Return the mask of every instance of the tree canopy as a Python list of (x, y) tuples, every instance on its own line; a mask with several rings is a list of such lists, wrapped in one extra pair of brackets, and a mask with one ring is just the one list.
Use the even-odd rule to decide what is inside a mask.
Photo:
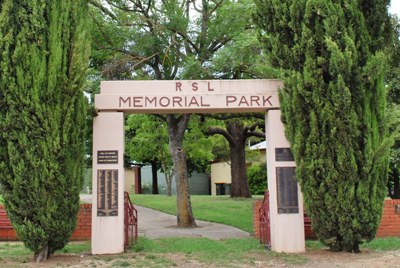
[(6, 209), (19, 238), (24, 242), (25, 246), (33, 251), (37, 262), (48, 258), (54, 251), (64, 247), (76, 226), (76, 218), (79, 207), (79, 193), (82, 186), (85, 152), (84, 146), (86, 101), (83, 95), (82, 86), (85, 78), (89, 51), (86, 20), (87, 16), (87, 2), (83, 0), (65, 1), (19, 1), (5, 0), (0, 2), (0, 158), (0, 183)]
[[(250, 0), (232, 1), (217, 1), (213, 0), (191, 1), (149, 1), (135, 0), (125, 1), (91, 0), (92, 8), (91, 16), (94, 27), (93, 59), (92, 64), (100, 69), (106, 79), (154, 79), (158, 80), (189, 79), (248, 78), (259, 77), (270, 71), (269, 65), (259, 63), (265, 63), (263, 57), (259, 57), (261, 48), (259, 42), (255, 37), (256, 32), (251, 21), (251, 15), (254, 5)], [(175, 177), (181, 179), (182, 187), (178, 186), (177, 199), (178, 211), (182, 205), (189, 209), (190, 201), (186, 192), (188, 188), (187, 182), (186, 149), (183, 143), (183, 138), (189, 122), (189, 115), (166, 115), (166, 120), (168, 124), (170, 151), (173, 159)], [(190, 222), (185, 220), (180, 221), (178, 212), (178, 222)], [(191, 213), (181, 213), (187, 216)]]
[(382, 52), (390, 39), (391, 26), (387, 8), (390, 1), (340, 1), (306, 0), (298, 1), (256, 0), (257, 10), (255, 18), (262, 29), (262, 38), (269, 53), (273, 65), (282, 69), (285, 86), (280, 95), (281, 110), (287, 138), (290, 142), (296, 163), (296, 176), (303, 192), (307, 213), (311, 216), (313, 228), (319, 239), (333, 250), (341, 250), (358, 252), (360, 243), (374, 238), (379, 223), (386, 191), (388, 160), (388, 147), (386, 117), (386, 95), (384, 83), (385, 65), (385, 56)]

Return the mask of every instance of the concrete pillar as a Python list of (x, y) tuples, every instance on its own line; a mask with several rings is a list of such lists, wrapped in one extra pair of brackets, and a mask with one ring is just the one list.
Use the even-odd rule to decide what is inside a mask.
[(295, 166), (290, 150), (290, 146), (286, 138), (284, 131), (284, 127), (280, 119), (281, 115), (280, 110), (269, 110), (266, 115), (267, 166), (268, 172), (268, 187), (270, 198), (271, 250), (277, 252), (285, 252), (289, 253), (304, 252), (305, 248), (303, 202), (302, 193), (298, 184), (292, 181), (293, 174)]
[(93, 129), (93, 176), (92, 185), (93, 189), (92, 206), (92, 254), (116, 254), (124, 252), (124, 191), (125, 187), (124, 174), (124, 114), (120, 112), (101, 112), (94, 118)]

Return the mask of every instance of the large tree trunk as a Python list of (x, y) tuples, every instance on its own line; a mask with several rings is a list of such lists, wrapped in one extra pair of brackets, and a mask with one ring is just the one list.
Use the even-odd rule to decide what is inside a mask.
[(250, 198), (251, 196), (249, 189), (247, 177), (246, 172), (245, 145), (246, 139), (246, 135), (245, 130), (242, 123), (238, 121), (229, 121), (226, 123), (227, 131), (233, 139), (229, 143), (230, 148), (231, 170), (231, 178), (232, 182), (231, 187), (231, 197), (239, 197)]
[(46, 246), (34, 253), (34, 261), (37, 263), (39, 263), (43, 261), (48, 259), (50, 254), (49, 253), (49, 249), (47, 244)]
[(184, 115), (176, 117), (173, 115), (167, 115), (168, 128), (169, 136), (169, 145), (174, 165), (174, 173), (176, 181), (177, 199), (177, 219), (178, 227), (195, 227), (196, 225), (191, 206), (189, 190), (188, 176), (186, 160), (186, 156), (184, 151), (182, 147), (182, 142), (184, 135), (189, 119), (190, 115)]
[(156, 161), (152, 161), (151, 163), (152, 171), (152, 194), (159, 194), (158, 188), (158, 184), (157, 167), (157, 163)]

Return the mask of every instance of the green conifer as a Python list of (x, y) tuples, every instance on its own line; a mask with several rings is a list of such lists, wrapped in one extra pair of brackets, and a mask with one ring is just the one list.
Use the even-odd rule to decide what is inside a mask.
[(0, 181), (7, 211), (20, 239), (24, 241), (25, 245), (34, 252), (36, 261), (48, 258), (49, 254), (65, 246), (76, 225), (76, 218), (79, 207), (79, 194), (82, 183), (84, 163), (84, 145), (86, 101), (83, 95), (82, 85), (85, 78), (88, 56), (88, 46), (86, 32), (87, 0), (56, 0), (52, 1), (38, 0), (2, 0), (0, 4), (0, 172)]
[(307, 213), (311, 216), (313, 228), (319, 239), (333, 250), (359, 251), (359, 244), (366, 240), (373, 239), (379, 224), (386, 190), (387, 172), (387, 147), (385, 143), (387, 132), (384, 121), (386, 96), (383, 82), (385, 58), (381, 51), (388, 40), (390, 24), (387, 8), (390, 0), (376, 1), (362, 1), (292, 0), (288, 1), (272, 0), (256, 0), (257, 8), (255, 19), (265, 33), (263, 38), (274, 65), (283, 70), (285, 87), (280, 95), (282, 118), (296, 161), (296, 176), (301, 186), (304, 197)]

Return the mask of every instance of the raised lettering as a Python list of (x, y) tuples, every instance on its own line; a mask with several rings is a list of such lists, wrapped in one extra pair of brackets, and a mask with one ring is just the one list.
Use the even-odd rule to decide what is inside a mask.
[(182, 85), (182, 83), (181, 82), (177, 82), (175, 83), (176, 87), (176, 91), (182, 91), (181, 87)]
[(212, 89), (210, 83), (210, 82), (208, 82), (208, 91), (214, 91), (213, 87)]
[(238, 106), (241, 106), (243, 104), (248, 107), (249, 105), (249, 104), (245, 96), (242, 96), (239, 102)]
[(182, 102), (181, 104), (182, 100), (182, 97), (173, 97), (173, 101), (172, 99), (173, 105), (172, 103), (173, 107), (178, 107), (175, 105), (179, 105), (179, 107), (182, 107)]
[(229, 106), (230, 103), (232, 103), (236, 102), (237, 98), (234, 96), (226, 96), (226, 106)]
[(137, 96), (135, 97), (133, 97), (133, 107), (143, 107), (143, 104), (141, 104), (143, 97)]
[[(167, 97), (162, 97), (159, 99), (159, 103), (161, 107), (168, 107), (170, 104), (170, 99)], [(163, 100), (165, 100), (167, 101), (163, 103)]]
[(260, 101), (260, 97), (258, 96), (251, 96), (250, 99), (251, 105), (252, 107), (256, 105), (252, 104), (254, 103), (258, 106), (260, 106), (259, 99)]
[(203, 102), (204, 98), (203, 100), (203, 96), (200, 97), (201, 107), (210, 107), (210, 104), (207, 104)]
[(193, 91), (197, 91), (198, 89), (198, 83), (197, 82), (193, 82), (192, 85), (192, 89)]
[(127, 97), (125, 100), (123, 97), (119, 97), (119, 107), (123, 106), (121, 105), (124, 104), (128, 103), (128, 107), (131, 107), (131, 97)]
[(145, 97), (145, 107), (147, 107), (150, 105), (148, 104), (153, 104), (154, 107), (157, 107), (157, 98), (155, 97), (151, 98), (147, 97)]
[(199, 104), (196, 98), (197, 97), (192, 97), (187, 107), (189, 107), (193, 105), (197, 105), (195, 106), (199, 107)]
[(263, 106), (266, 106), (266, 102), (268, 102), (270, 106), (273, 106), (270, 100), (272, 96), (263, 96)]

